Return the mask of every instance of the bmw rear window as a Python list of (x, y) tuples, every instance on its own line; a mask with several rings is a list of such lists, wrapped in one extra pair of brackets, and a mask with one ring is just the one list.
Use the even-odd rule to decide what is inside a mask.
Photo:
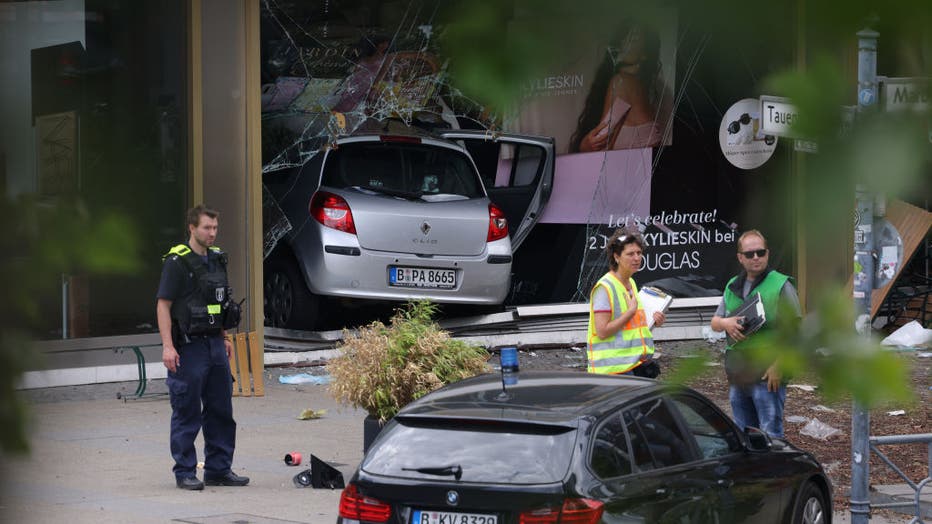
[(485, 195), (475, 169), (467, 156), (456, 150), (435, 146), (394, 142), (374, 142), (352, 142), (344, 144), (329, 153), (323, 175), (322, 185), (340, 189), (356, 188), (417, 194), (427, 200), (440, 196), (456, 196), (462, 198), (479, 198)]
[(410, 479), (453, 480), (452, 474), (431, 474), (425, 471), (460, 467), (462, 482), (486, 482), (512, 484), (533, 484), (559, 482), (566, 476), (571, 461), (577, 429), (568, 427), (501, 423), (496, 421), (406, 420), (402, 421), (394, 420), (384, 428), (379, 440), (368, 452), (360, 468), (368, 473)]

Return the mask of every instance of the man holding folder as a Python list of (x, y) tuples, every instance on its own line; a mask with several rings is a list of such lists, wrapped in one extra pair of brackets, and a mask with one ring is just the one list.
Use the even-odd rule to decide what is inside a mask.
[[(786, 395), (786, 386), (782, 379), (777, 362), (762, 365), (751, 358), (755, 344), (760, 345), (761, 338), (757, 331), (765, 331), (774, 327), (778, 321), (778, 313), (783, 303), (784, 311), (794, 311), (796, 321), (802, 316), (797, 292), (789, 277), (768, 267), (769, 251), (763, 234), (756, 230), (750, 230), (739, 236), (737, 258), (744, 271), (731, 279), (726, 286), (723, 298), (711, 321), (712, 330), (720, 332), (724, 331), (728, 338), (725, 359), (726, 373), (730, 384), (729, 397), (734, 419), (740, 427), (757, 427), (773, 437), (783, 438), (783, 414)], [(745, 333), (746, 318), (735, 314), (744, 304), (746, 299), (756, 298), (759, 293), (765, 321), (754, 333)]]

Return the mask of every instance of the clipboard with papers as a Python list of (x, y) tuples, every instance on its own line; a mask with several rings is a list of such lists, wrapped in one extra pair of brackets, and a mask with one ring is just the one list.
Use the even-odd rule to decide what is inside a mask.
[(654, 312), (659, 311), (665, 313), (672, 302), (673, 297), (658, 288), (650, 286), (645, 286), (639, 290), (638, 297), (647, 318), (648, 328), (654, 327)]
[(747, 336), (757, 331), (763, 326), (766, 321), (766, 316), (764, 306), (759, 291), (753, 295), (746, 298), (744, 303), (733, 313), (729, 316), (745, 317), (741, 323), (743, 327), (742, 335)]

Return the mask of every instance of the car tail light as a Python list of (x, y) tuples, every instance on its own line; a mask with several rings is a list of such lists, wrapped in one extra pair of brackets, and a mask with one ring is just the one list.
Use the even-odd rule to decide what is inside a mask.
[(603, 503), (594, 500), (581, 498), (565, 499), (561, 508), (544, 508), (522, 512), (519, 517), (519, 524), (596, 524), (601, 518), (603, 511)]
[(487, 242), (491, 242), (508, 236), (508, 229), (507, 220), (503, 211), (499, 207), (494, 204), (489, 204), (489, 225), (488, 229)]
[(356, 235), (356, 231), (352, 213), (348, 204), (345, 199), (340, 196), (324, 191), (318, 191), (313, 196), (310, 202), (309, 211), (312, 217), (322, 225)]
[(390, 505), (373, 498), (364, 496), (359, 493), (356, 485), (351, 483), (342, 491), (339, 507), (339, 516), (345, 519), (361, 521), (381, 523), (388, 522), (391, 513), (391, 509)]

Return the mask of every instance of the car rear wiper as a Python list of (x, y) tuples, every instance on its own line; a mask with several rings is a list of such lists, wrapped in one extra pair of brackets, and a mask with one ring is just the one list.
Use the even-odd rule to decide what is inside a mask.
[(410, 200), (415, 200), (419, 199), (424, 195), (423, 191), (417, 191), (413, 192), (387, 188), (383, 187), (378, 187), (367, 185), (362, 185), (360, 186), (355, 186), (357, 188), (383, 194), (393, 196), (404, 198)]
[(425, 474), (443, 476), (448, 476), (452, 475), (458, 482), (462, 475), (462, 469), (460, 465), (451, 465), (453, 466), (437, 467), (405, 468), (401, 469), (405, 471), (414, 471)]

